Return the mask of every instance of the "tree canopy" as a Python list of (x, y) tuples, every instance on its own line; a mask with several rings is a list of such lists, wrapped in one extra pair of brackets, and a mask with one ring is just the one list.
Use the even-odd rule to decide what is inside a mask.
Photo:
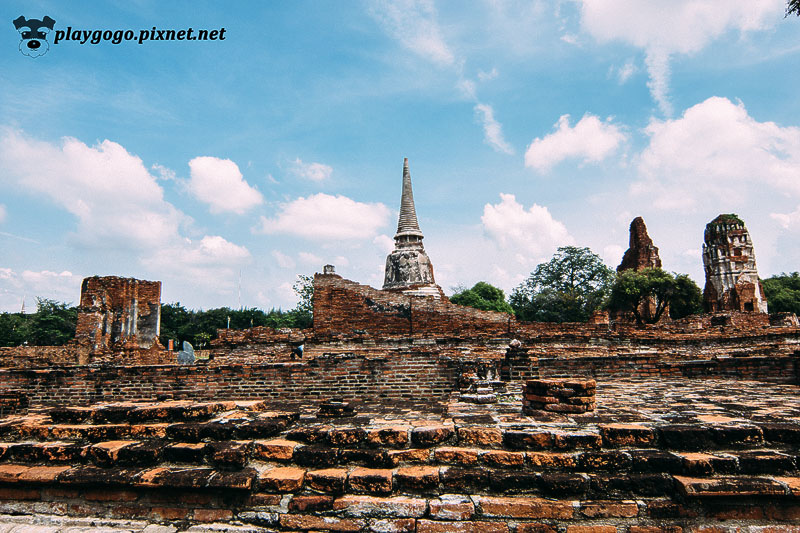
[(559, 248), (551, 260), (538, 265), (528, 278), (513, 291), (510, 297), (510, 304), (519, 319), (531, 321), (560, 322), (579, 322), (588, 320), (593, 312), (602, 306), (614, 276), (613, 271), (605, 265), (600, 257), (587, 248), (568, 246)]
[(768, 303), (770, 312), (791, 312), (800, 316), (800, 273), (796, 272), (789, 274), (784, 273), (762, 280), (762, 284)]
[(789, 0), (787, 6), (786, 17), (792, 14), (800, 16), (800, 0)]
[(670, 317), (674, 319), (679, 319), (690, 315), (703, 313), (703, 300), (702, 293), (698, 285), (686, 274), (675, 274), (675, 291), (670, 301), (669, 310)]
[[(616, 311), (631, 312), (639, 325), (646, 323), (654, 323), (659, 320), (676, 291), (677, 282), (673, 275), (658, 268), (647, 268), (640, 270), (626, 270), (618, 274), (616, 279), (611, 288), (611, 294), (609, 300), (609, 308)], [(643, 312), (643, 306), (653, 304), (652, 312)]]
[(37, 312), (32, 314), (14, 313), (0, 313), (0, 346), (18, 346), (24, 344), (43, 346), (57, 346), (65, 344), (74, 338), (77, 324), (77, 308), (67, 303), (63, 303), (48, 299), (37, 298)]
[(503, 312), (514, 314), (512, 307), (506, 302), (504, 292), (500, 289), (488, 283), (482, 281), (477, 283), (470, 289), (462, 289), (458, 291), (450, 298), (451, 302), (460, 305), (467, 306), (483, 310)]

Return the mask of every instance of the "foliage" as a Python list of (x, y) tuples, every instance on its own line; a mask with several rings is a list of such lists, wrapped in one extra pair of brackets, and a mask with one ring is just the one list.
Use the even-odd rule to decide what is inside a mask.
[(272, 309), (268, 312), (253, 308), (247, 308), (236, 310), (225, 307), (212, 309), (205, 311), (199, 310), (188, 310), (178, 302), (173, 304), (161, 304), (161, 329), (160, 342), (167, 347), (169, 339), (174, 339), (177, 347), (181, 346), (183, 341), (188, 341), (195, 347), (201, 349), (217, 336), (217, 330), (226, 328), (237, 329), (245, 329), (258, 326), (270, 327), (275, 329), (286, 328), (303, 328), (308, 327), (308, 318), (305, 313), (296, 309), (288, 311)]
[(513, 309), (505, 299), (505, 295), (502, 290), (482, 281), (477, 283), (470, 289), (462, 289), (456, 292), (449, 300), (456, 304), (475, 308), (483, 310), (505, 312), (513, 315)]
[(762, 284), (768, 303), (770, 312), (791, 312), (800, 316), (800, 273), (794, 272), (790, 274), (784, 273), (762, 280)]
[(787, 7), (786, 16), (793, 14), (800, 16), (800, 0), (788, 0)]
[[(658, 322), (676, 291), (676, 281), (675, 277), (659, 268), (646, 268), (638, 271), (632, 270), (626, 270), (618, 274), (616, 280), (612, 286), (609, 301), (609, 308), (616, 311), (632, 312), (638, 324)], [(641, 312), (640, 307), (647, 302), (652, 302), (656, 310), (651, 314)]]
[(18, 346), (24, 344), (44, 346), (57, 346), (65, 344), (74, 338), (77, 324), (77, 308), (67, 304), (48, 299), (37, 298), (37, 313), (28, 315), (21, 313), (0, 313), (0, 346)]
[(676, 319), (703, 312), (703, 300), (702, 293), (698, 285), (686, 274), (675, 274), (675, 291), (670, 301), (669, 312), (671, 318)]
[(592, 313), (602, 306), (614, 276), (613, 271), (605, 265), (600, 257), (587, 248), (568, 246), (560, 248), (549, 262), (538, 265), (528, 278), (513, 291), (510, 297), (510, 304), (519, 319), (531, 321), (558, 322), (579, 322), (588, 320)]
[(297, 295), (299, 300), (295, 310), (300, 320), (306, 325), (296, 327), (310, 327), (312, 323), (313, 313), (313, 298), (314, 294), (313, 277), (306, 275), (298, 275), (297, 280), (294, 284), (293, 289)]

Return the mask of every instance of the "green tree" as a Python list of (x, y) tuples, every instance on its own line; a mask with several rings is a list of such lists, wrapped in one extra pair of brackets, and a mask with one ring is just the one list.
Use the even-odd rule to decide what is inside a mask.
[(675, 291), (670, 301), (669, 312), (671, 318), (676, 319), (703, 312), (703, 302), (702, 293), (698, 285), (686, 274), (675, 274)]
[(31, 317), (22, 313), (2, 313), (0, 316), (0, 347), (12, 347), (24, 344), (28, 339), (30, 335), (30, 329)]
[(482, 281), (477, 283), (470, 289), (462, 289), (457, 291), (450, 299), (451, 302), (459, 305), (467, 306), (483, 310), (503, 312), (514, 315), (514, 311), (508, 302), (506, 302), (504, 292), (500, 289)]
[(529, 321), (558, 322), (577, 322), (586, 321), (594, 311), (601, 307), (608, 294), (609, 288), (614, 276), (614, 272), (603, 263), (601, 258), (588, 248), (568, 246), (559, 248), (550, 261), (538, 265), (528, 278), (513, 291), (509, 299), (510, 304), (518, 318)]
[(37, 311), (32, 317), (27, 338), (29, 344), (44, 346), (57, 346), (65, 344), (74, 338), (77, 324), (77, 308), (64, 303), (42, 298), (37, 298)]
[(793, 14), (800, 16), (800, 0), (788, 0), (787, 7), (786, 16)]
[(762, 284), (768, 303), (770, 312), (791, 312), (800, 316), (800, 273), (796, 272), (789, 274), (784, 273), (762, 280)]
[[(659, 268), (646, 268), (639, 271), (627, 270), (619, 273), (611, 288), (611, 293), (608, 306), (611, 310), (627, 312), (632, 312), (636, 320), (637, 324), (641, 325), (646, 322), (655, 323), (660, 319), (676, 290), (676, 282), (675, 277)], [(642, 307), (651, 302), (654, 307), (653, 313), (642, 313)]]
[(313, 321), (313, 302), (314, 292), (313, 277), (306, 275), (297, 275), (297, 281), (293, 284), (293, 289), (298, 297), (298, 303), (295, 309), (289, 312), (293, 314), (294, 327), (305, 328), (312, 326)]

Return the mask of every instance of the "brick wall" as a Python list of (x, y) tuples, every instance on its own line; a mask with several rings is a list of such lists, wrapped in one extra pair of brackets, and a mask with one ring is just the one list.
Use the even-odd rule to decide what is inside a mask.
[(360, 401), (406, 401), (421, 403), (440, 401), (454, 390), (457, 372), (454, 366), (427, 353), (408, 352), (379, 358), (369, 358), (353, 355), (341, 355), (316, 358), (302, 362), (230, 365), (222, 366), (99, 366), (0, 370), (0, 381), (6, 391), (20, 391), (27, 395), (31, 405), (81, 405), (98, 401), (150, 400), (161, 398), (186, 399), (265, 399), (281, 403), (312, 403), (336, 397)]

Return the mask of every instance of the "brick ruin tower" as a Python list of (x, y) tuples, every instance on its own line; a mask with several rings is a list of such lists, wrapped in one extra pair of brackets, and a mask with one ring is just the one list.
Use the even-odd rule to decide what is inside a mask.
[(732, 311), (767, 312), (767, 302), (757, 272), (754, 251), (751, 239), (743, 221), (736, 214), (721, 214), (706, 225), (704, 236), (703, 258), (706, 280), (703, 296), (705, 312)]
[(647, 268), (661, 268), (662, 264), (659, 255), (658, 248), (654, 246), (652, 239), (648, 235), (646, 226), (642, 217), (635, 217), (630, 225), (629, 249), (625, 253), (620, 264), (617, 268), (617, 272), (621, 272), (625, 270), (633, 270), (637, 271)]
[(397, 232), (395, 236), (395, 249), (387, 256), (385, 271), (384, 290), (398, 291), (414, 295), (442, 298), (443, 293), (441, 289), (435, 282), (432, 264), (424, 249), (422, 241), (424, 237), (419, 227), (415, 209), (411, 180), (407, 158), (405, 158), (403, 167), (402, 192), (400, 211)]
[[(642, 217), (635, 217), (630, 224), (629, 248), (625, 253), (620, 264), (617, 268), (618, 273), (628, 270), (640, 271), (646, 268), (661, 268), (662, 264), (658, 249), (648, 235), (646, 226)], [(655, 315), (656, 309), (655, 302), (649, 301), (644, 302), (639, 310), (642, 317), (648, 320)], [(668, 307), (663, 311), (662, 318), (670, 316)]]
[(160, 302), (161, 282), (111, 276), (101, 277), (97, 276), (83, 279), (76, 335), (78, 343), (89, 347), (92, 353), (113, 352), (142, 349), (161, 348), (158, 338), (160, 331)]

